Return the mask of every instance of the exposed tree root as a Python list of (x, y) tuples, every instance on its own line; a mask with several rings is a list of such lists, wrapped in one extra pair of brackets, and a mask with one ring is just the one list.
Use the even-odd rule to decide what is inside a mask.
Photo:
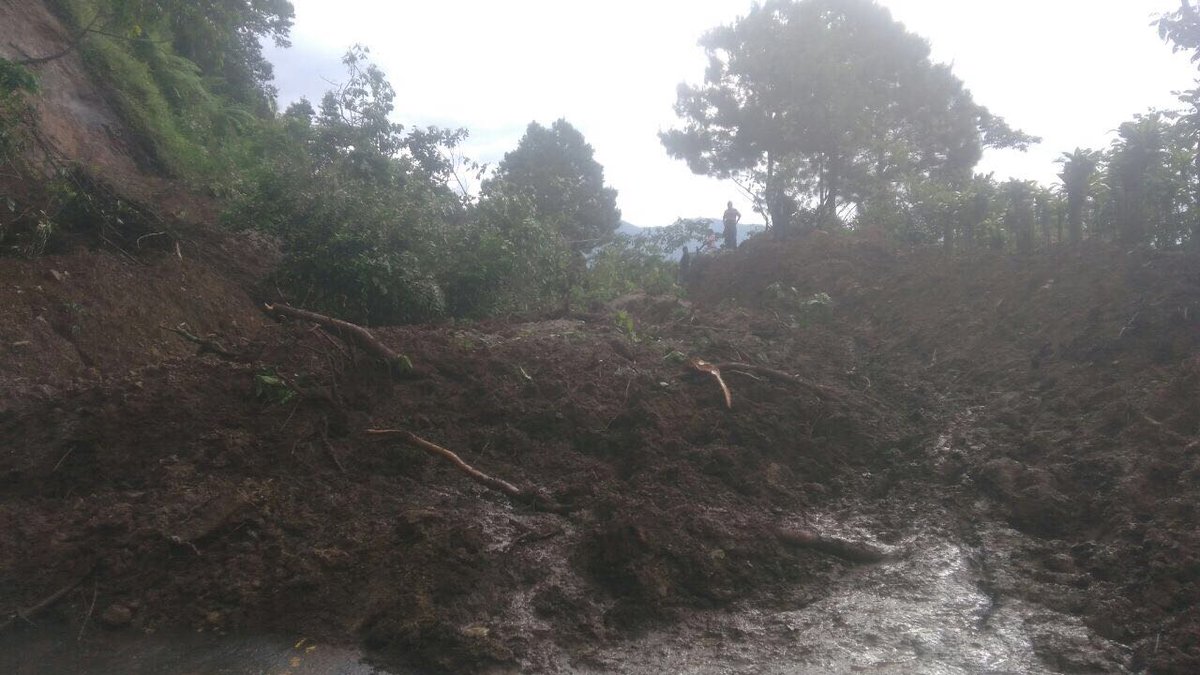
[(855, 563), (872, 563), (879, 562), (887, 558), (887, 554), (878, 548), (861, 542), (851, 541), (819, 534), (813, 531), (804, 529), (779, 529), (778, 534), (779, 539), (785, 543), (797, 546), (809, 548)]
[(515, 501), (529, 504), (541, 510), (557, 513), (562, 513), (566, 511), (565, 507), (555, 503), (539, 490), (524, 490), (502, 479), (496, 478), (480, 471), (468, 464), (452, 451), (422, 438), (406, 430), (394, 429), (368, 429), (366, 434), (377, 437), (397, 437), (412, 445), (421, 449), (430, 454), (447, 460), (459, 471), (474, 481), (484, 486), (502, 493)]
[(15, 624), (18, 619), (26, 621), (30, 621), (36, 615), (52, 606), (81, 584), (92, 572), (95, 567), (91, 567), (83, 574), (67, 585), (30, 607), (17, 610), (13, 616), (0, 623), (0, 632), (6, 631)]
[(284, 303), (263, 305), (267, 312), (313, 322), (329, 330), (348, 343), (359, 347), (383, 360), (395, 369), (411, 370), (411, 364), (407, 357), (393, 351), (382, 343), (366, 328), (352, 323), (306, 310), (295, 308)]

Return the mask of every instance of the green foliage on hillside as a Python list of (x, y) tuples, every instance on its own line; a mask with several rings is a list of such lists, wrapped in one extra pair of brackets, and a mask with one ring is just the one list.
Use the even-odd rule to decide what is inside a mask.
[[(77, 51), (132, 129), (138, 160), (222, 201), (228, 227), (268, 231), (283, 243), (284, 257), (272, 281), (289, 301), (355, 321), (373, 324), (570, 309), (633, 291), (679, 292), (675, 249), (707, 232), (708, 222), (682, 221), (649, 237), (619, 237), (617, 199), (584, 136), (566, 120), (529, 125), (524, 137), (489, 174), (458, 155), (467, 130), (400, 125), (393, 87), (363, 47), (346, 52), (346, 77), (315, 104), (303, 100), (279, 112), (261, 41), (286, 45), (294, 13), (288, 0), (47, 0), (73, 33), (67, 52)], [(661, 135), (667, 151), (700, 173), (736, 180), (756, 198), (756, 209), (781, 237), (808, 227), (880, 232), (893, 242), (960, 249), (989, 248), (1025, 252), (1091, 237), (1163, 248), (1200, 245), (1200, 90), (1184, 92), (1179, 111), (1152, 111), (1120, 125), (1113, 145), (1104, 150), (1077, 149), (1061, 156), (1060, 187), (973, 173), (984, 147), (1023, 147), (1034, 141), (979, 105), (948, 67), (931, 61), (928, 43), (907, 31), (873, 0), (772, 0), (753, 6), (745, 17), (709, 32), (701, 42), (711, 62), (702, 84), (680, 86), (676, 108), (682, 126)], [(144, 227), (144, 215), (77, 167), (65, 165), (34, 195), (1, 195), (0, 239), (8, 251), (32, 256), (53, 250), (72, 233), (91, 228), (100, 235)], [(37, 93), (36, 66), (0, 60), (0, 161), (14, 167), (27, 139), (27, 103)], [(1159, 31), (1178, 48), (1200, 51), (1195, 11), (1187, 4), (1162, 19)], [(459, 173), (469, 167), (483, 179), (480, 195), (464, 194)]]
[[(345, 55), (346, 77), (315, 106), (305, 100), (276, 113), (269, 65), (262, 57), (260, 38), (286, 43), (293, 7), (284, 0), (50, 0), (75, 35), (73, 44), (132, 129), (141, 159), (149, 166), (216, 196), (227, 205), (225, 220), (231, 228), (259, 228), (280, 238), (285, 255), (273, 281), (290, 301), (352, 320), (373, 324), (544, 310), (578, 298), (613, 295), (605, 284), (588, 285), (582, 256), (608, 237), (619, 221), (614, 192), (603, 184), (603, 172), (581, 134), (562, 119), (546, 130), (536, 125), (489, 182), (485, 197), (478, 200), (449, 188), (462, 166), (454, 153), (466, 130), (406, 127), (393, 121), (395, 92), (365, 49), (353, 48)], [(46, 236), (35, 254), (66, 231), (64, 219), (96, 201), (82, 182), (69, 180), (30, 221)], [(92, 210), (93, 227), (103, 230), (115, 216), (108, 209)]]
[(11, 155), (19, 151), (23, 142), (21, 123), (27, 104), (26, 97), (39, 91), (36, 78), (26, 68), (0, 57), (0, 159), (8, 161)]

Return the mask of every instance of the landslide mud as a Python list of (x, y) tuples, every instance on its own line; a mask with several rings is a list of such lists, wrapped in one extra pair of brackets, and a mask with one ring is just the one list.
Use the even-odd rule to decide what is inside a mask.
[[(165, 257), (150, 273), (174, 276), (151, 307), (111, 292), (124, 268), (106, 263), (61, 278), (48, 273), (87, 261), (70, 257), (4, 265), (5, 326), (27, 327), (84, 317), (7, 352), (0, 422), (0, 610), (8, 615), (83, 577), (77, 589), (36, 619), (94, 635), (201, 631), (206, 635), (294, 634), (332, 645), (359, 645), (373, 663), (425, 671), (760, 672), (876, 669), (1189, 672), (1199, 665), (1196, 503), (1200, 291), (1194, 258), (1097, 248), (1017, 262), (999, 255), (934, 266), (937, 253), (902, 254), (869, 244), (815, 236), (781, 246), (758, 242), (698, 265), (689, 302), (635, 296), (586, 316), (378, 329), (376, 335), (415, 364), (401, 377), (308, 324), (267, 321), (240, 291), (212, 295), (211, 267), (188, 269)], [(523, 487), (543, 489), (566, 513), (538, 511), (470, 482), (446, 463), (398, 442), (372, 440), (365, 429), (402, 427), (451, 449), (477, 468)], [(805, 528), (889, 550), (883, 563), (864, 565), (784, 541), (777, 533), (787, 527)], [(679, 356), (763, 366), (799, 375), (793, 382), (727, 367), (734, 407), (728, 410), (713, 379), (681, 365)], [(166, 326), (199, 325), (239, 358), (198, 355)], [(39, 376), (20, 364), (74, 359)], [(618, 307), (634, 318), (633, 336), (612, 317)], [(832, 304), (803, 301), (826, 292)], [(205, 302), (182, 302), (199, 288)]]

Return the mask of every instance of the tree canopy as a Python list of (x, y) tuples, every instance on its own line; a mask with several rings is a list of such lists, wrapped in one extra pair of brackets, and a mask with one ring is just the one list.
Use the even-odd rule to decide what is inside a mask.
[(768, 0), (732, 25), (715, 28), (700, 40), (710, 62), (702, 85), (679, 85), (676, 109), (683, 126), (660, 135), (669, 154), (686, 161), (693, 172), (738, 180), (754, 197), (758, 208), (777, 227), (790, 221), (798, 208), (826, 221), (845, 215), (846, 204), (869, 211), (875, 203), (886, 203), (914, 177), (947, 181), (968, 179), (984, 147), (1024, 147), (1037, 139), (1014, 130), (974, 100), (949, 67), (931, 62), (928, 43), (908, 31), (873, 0)]
[(484, 187), (485, 196), (499, 192), (524, 194), (531, 200), (534, 218), (557, 228), (572, 251), (587, 251), (609, 240), (620, 223), (620, 212), (616, 205), (617, 191), (604, 185), (603, 167), (594, 159), (594, 152), (581, 133), (564, 119), (559, 119), (548, 128), (534, 122), (530, 123), (515, 149), (504, 156), (491, 180)]

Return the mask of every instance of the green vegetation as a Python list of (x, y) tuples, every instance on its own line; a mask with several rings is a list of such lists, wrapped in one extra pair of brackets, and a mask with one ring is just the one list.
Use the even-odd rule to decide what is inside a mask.
[(7, 60), (0, 58), (0, 157), (7, 161), (12, 153), (16, 152), (22, 145), (20, 123), (26, 109), (26, 96), (32, 94), (36, 94), (38, 90), (37, 80), (26, 68)]
[[(28, 61), (43, 62), (76, 50), (133, 130), (142, 162), (222, 200), (228, 227), (260, 229), (279, 237), (285, 253), (273, 281), (290, 301), (367, 325), (576, 308), (634, 291), (679, 292), (678, 266), (670, 259), (682, 244), (703, 238), (709, 223), (685, 220), (645, 237), (618, 236), (617, 197), (583, 135), (566, 120), (530, 125), (517, 146), (489, 173), (457, 155), (467, 130), (406, 126), (395, 121), (395, 92), (366, 49), (352, 47), (343, 58), (347, 76), (315, 105), (305, 99), (278, 112), (262, 39), (286, 46), (294, 12), (288, 0), (49, 0), (75, 36), (66, 52)], [(984, 148), (1024, 148), (1035, 141), (978, 105), (948, 67), (931, 62), (929, 46), (871, 0), (768, 0), (731, 25), (714, 28), (701, 41), (711, 63), (702, 84), (680, 86), (676, 109), (682, 125), (661, 135), (665, 148), (699, 173), (739, 181), (778, 237), (809, 228), (880, 232), (892, 241), (967, 249), (986, 247), (1027, 253), (1046, 246), (1092, 238), (1167, 248), (1200, 244), (1200, 172), (1195, 170), (1200, 126), (1200, 90), (1183, 93), (1180, 111), (1151, 111), (1121, 125), (1114, 145), (1103, 151), (1080, 148), (1061, 156), (1061, 187), (997, 180), (974, 172)], [(49, 252), (82, 233), (129, 242), (129, 231), (147, 232), (146, 213), (118, 198), (81, 168), (64, 164), (39, 194), (0, 194), (0, 237), (8, 251), (31, 256)], [(24, 143), (25, 101), (37, 92), (37, 81), (23, 64), (0, 60), (0, 160), (15, 168)], [(1180, 11), (1162, 18), (1158, 29), (1178, 49), (1200, 51), (1197, 15), (1185, 1)], [(467, 194), (458, 173), (478, 170), (480, 194)]]
[(686, 126), (661, 135), (669, 154), (685, 160), (695, 172), (739, 180), (751, 190), (761, 211), (775, 228), (788, 229), (797, 221), (824, 224), (836, 221), (851, 207), (865, 222), (887, 213), (913, 192), (929, 191), (929, 182), (954, 187), (967, 180), (984, 147), (1022, 147), (1036, 140), (1012, 129), (975, 102), (947, 66), (931, 63), (929, 44), (892, 19), (889, 12), (871, 0), (774, 0), (755, 6), (737, 23), (711, 30), (701, 41), (710, 63), (703, 86), (681, 85), (676, 109)]
[[(676, 111), (684, 124), (661, 135), (666, 150), (700, 174), (735, 180), (753, 194), (758, 212), (781, 234), (808, 227), (879, 231), (900, 242), (1014, 249), (1022, 253), (1058, 242), (1095, 238), (1165, 247), (1200, 245), (1200, 173), (1195, 170), (1200, 113), (1200, 89), (1182, 94), (1183, 111), (1149, 112), (1119, 126), (1118, 138), (1106, 152), (1080, 149), (1063, 156), (1062, 185), (1054, 189), (1021, 181), (996, 182), (992, 177), (972, 173), (984, 147), (1024, 148), (1038, 140), (1011, 128), (974, 101), (948, 67), (930, 62), (926, 41), (910, 33), (873, 0), (771, 0), (756, 6), (735, 24), (714, 29), (701, 39), (710, 63), (703, 85), (680, 85)], [(1179, 10), (1160, 19), (1160, 34), (1180, 49), (1200, 52), (1200, 15), (1185, 1)]]

